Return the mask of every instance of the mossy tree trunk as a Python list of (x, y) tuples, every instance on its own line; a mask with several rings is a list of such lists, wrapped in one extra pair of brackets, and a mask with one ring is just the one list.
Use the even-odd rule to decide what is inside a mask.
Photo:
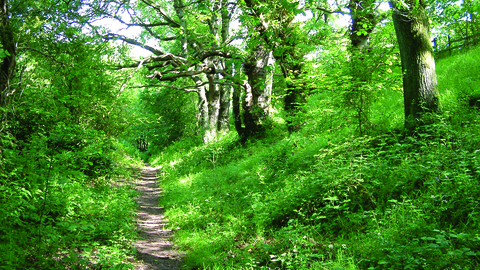
[(425, 1), (421, 0), (417, 6), (414, 1), (410, 0), (405, 2), (390, 1), (393, 12), (393, 21), (400, 50), (403, 74), (404, 105), (405, 115), (405, 126), (408, 130), (412, 130), (425, 123), (422, 114), (429, 112), (436, 113), (440, 111), (439, 97), (433, 50), (430, 39), (430, 29), (429, 20), (425, 10)]
[(244, 132), (246, 137), (261, 136), (265, 133), (264, 120), (268, 117), (269, 111), (269, 104), (272, 86), (272, 82), (268, 77), (270, 72), (268, 68), (270, 57), (270, 50), (266, 49), (263, 45), (259, 44), (250, 57), (244, 64), (245, 72), (247, 76), (247, 82), (244, 87), (245, 91), (245, 97), (242, 104), (243, 110), (243, 123), (245, 127)]
[(281, 40), (276, 43), (272, 42), (275, 49), (273, 54), (282, 71), (282, 74), (286, 82), (286, 94), (284, 100), (285, 104), (284, 108), (287, 115), (286, 121), (289, 133), (295, 132), (300, 129), (300, 124), (295, 121), (297, 114), (303, 110), (303, 106), (306, 102), (306, 89), (304, 76), (306, 75), (304, 57), (305, 51), (300, 48), (299, 44), (306, 41), (302, 40), (298, 25), (292, 22), (294, 17), (291, 13), (286, 12), (291, 18), (280, 21), (284, 24), (281, 29), (273, 29)]

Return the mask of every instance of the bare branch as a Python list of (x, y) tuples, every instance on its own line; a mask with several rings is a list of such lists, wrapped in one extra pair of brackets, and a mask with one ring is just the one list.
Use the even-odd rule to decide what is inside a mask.
[[(177, 87), (172, 85), (166, 84), (152, 84), (137, 86), (129, 87), (135, 89), (141, 88), (160, 87), (165, 87), (170, 88), (181, 91), (190, 92), (198, 92), (198, 89), (196, 88), (209, 84), (209, 82), (205, 82), (200, 84), (189, 86), (181, 87)], [(215, 84), (220, 85), (230, 85), (230, 84), (215, 82), (214, 81)]]
[(175, 21), (168, 16), (167, 16), (165, 11), (160, 7), (155, 5), (148, 0), (143, 0), (141, 1), (155, 10), (165, 19), (169, 26), (176, 28), (180, 28), (181, 26), (181, 24)]
[(34, 48), (28, 47), (18, 47), (17, 49), (18, 51), (27, 50), (33, 51), (47, 58), (49, 58), (53, 61), (64, 66), (68, 65), (67, 64), (63, 62), (59, 61), (53, 56), (49, 54), (44, 53)]
[[(133, 87), (130, 88), (142, 88), (159, 87), (165, 87), (174, 89), (179, 91), (190, 92), (198, 92), (198, 89), (193, 88), (189, 88), (193, 86), (182, 87), (178, 87), (166, 84), (148, 84), (150, 85), (145, 85)], [(194, 86), (194, 87), (198, 87), (203, 85), (199, 85), (198, 86)]]
[(224, 70), (215, 70), (219, 73), (224, 77), (233, 83), (239, 85), (243, 87), (246, 87), (246, 84), (239, 79), (233, 76), (226, 71)]
[(136, 72), (138, 72), (143, 65), (144, 61), (145, 61), (149, 58), (146, 58), (140, 62), (135, 70), (125, 79), (125, 81), (122, 86), (118, 92), (110, 110), (107, 114), (108, 116), (114, 110), (116, 102), (118, 99), (118, 98), (124, 90), (132, 77), (133, 77)]
[[(186, 59), (182, 57), (174, 55), (170, 53), (166, 53), (161, 55), (152, 55), (147, 57), (142, 60), (135, 63), (129, 64), (127, 65), (117, 66), (112, 69), (117, 70), (128, 68), (136, 68), (141, 62), (143, 67), (144, 65), (148, 70), (152, 70), (156, 68), (161, 68), (166, 66), (171, 65), (177, 68), (183, 66), (187, 65), (187, 67), (191, 66), (190, 62)], [(164, 62), (156, 65), (145, 65), (151, 63), (155, 63), (158, 62)]]
[(225, 58), (232, 58), (232, 55), (227, 52), (224, 52), (216, 50), (211, 50), (213, 51), (204, 51), (199, 53), (198, 56), (199, 60), (203, 61), (209, 57), (215, 56), (219, 56)]
[(141, 43), (133, 39), (122, 36), (117, 34), (110, 33), (108, 34), (103, 36), (104, 38), (114, 40), (121, 40), (126, 42), (132, 45), (138, 46), (143, 48), (151, 52), (156, 55), (160, 55), (164, 53), (152, 47)]
[(345, 12), (340, 9), (342, 8), (340, 8), (333, 10), (328, 9), (323, 7), (317, 6), (319, 7), (314, 7), (318, 10), (329, 14), (333, 14), (333, 13), (345, 15), (350, 15), (350, 13), (349, 12)]

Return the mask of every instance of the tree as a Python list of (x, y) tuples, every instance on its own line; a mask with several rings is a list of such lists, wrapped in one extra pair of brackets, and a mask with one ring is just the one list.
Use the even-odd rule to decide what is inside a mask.
[(423, 124), (422, 114), (427, 112), (438, 113), (440, 110), (440, 106), (433, 51), (431, 43), (429, 19), (425, 9), (426, 5), (425, 0), (416, 1), (410, 0), (408, 1), (391, 1), (390, 4), (393, 11), (393, 20), (396, 34), (400, 50), (403, 75), (404, 106), (405, 116), (405, 125), (407, 129), (411, 130), (416, 127)]
[(269, 2), (249, 0), (245, 2), (253, 22), (253, 26), (261, 40), (263, 40), (263, 46), (271, 52), (276, 62), (280, 67), (284, 78), (286, 82), (285, 109), (287, 116), (287, 127), (290, 132), (294, 131), (299, 127), (292, 124), (292, 118), (297, 114), (301, 107), (306, 102), (305, 89), (302, 77), (306, 74), (304, 67), (305, 62), (304, 57), (306, 53), (305, 49), (299, 46), (302, 42), (306, 42), (305, 34), (300, 29), (300, 24), (294, 21), (295, 17), (303, 10), (299, 8), (300, 1), (269, 1)]
[(371, 87), (372, 81), (372, 77), (375, 67), (373, 52), (375, 49), (370, 43), (371, 35), (378, 23), (386, 16), (378, 10), (379, 5), (371, 0), (367, 1), (349, 0), (348, 7), (352, 20), (350, 36), (351, 45), (349, 49), (350, 53), (350, 74), (352, 78), (351, 89), (348, 89), (345, 98), (346, 103), (355, 109), (358, 123), (358, 128), (360, 135), (364, 134), (366, 129), (370, 124), (369, 116), (370, 108), (374, 94)]
[(13, 76), (15, 70), (16, 60), (16, 45), (14, 39), (14, 33), (11, 27), (10, 22), (9, 15), (10, 17), (8, 0), (0, 0), (0, 41), (1, 45), (0, 52), (0, 59), (1, 63), (0, 70), (0, 109), (2, 109), (0, 123), (1, 125), (5, 120), (5, 115), (3, 110), (7, 108), (8, 101), (8, 97), (12, 95), (15, 91), (14, 88), (12, 92), (10, 80)]
[(281, 69), (284, 78), (286, 82), (286, 92), (284, 100), (284, 108), (287, 115), (286, 121), (289, 132), (298, 131), (299, 125), (294, 124), (292, 120), (301, 109), (306, 102), (306, 85), (304, 77), (306, 74), (304, 58), (307, 52), (301, 45), (305, 45), (307, 42), (306, 34), (300, 29), (300, 23), (294, 21), (296, 15), (303, 11), (297, 7), (300, 5), (299, 1), (281, 1), (275, 6), (272, 18), (273, 26), (271, 30), (272, 34), (269, 42), (273, 48), (273, 55)]
[(344, 90), (342, 94), (342, 106), (354, 110), (354, 117), (358, 123), (358, 131), (360, 135), (364, 134), (366, 129), (370, 123), (369, 117), (370, 107), (374, 96), (372, 84), (372, 77), (378, 67), (376, 61), (374, 53), (375, 48), (375, 44), (371, 44), (372, 33), (379, 22), (387, 16), (379, 10), (379, 3), (373, 0), (362, 1), (358, 0), (350, 0), (346, 1), (335, 1), (336, 7), (332, 9), (327, 1), (319, 1), (316, 11), (325, 14), (332, 14), (334, 13), (351, 16), (351, 24), (348, 37), (351, 43), (347, 46), (348, 56), (348, 63), (342, 70), (343, 74), (349, 81), (339, 88)]
[[(477, 1), (465, 0), (461, 1), (439, 0), (428, 2), (427, 11), (434, 30), (434, 48), (437, 52), (454, 47), (458, 48), (464, 45), (472, 45), (478, 43), (480, 39), (480, 23), (478, 19), (478, 12), (480, 9), (480, 5)], [(456, 40), (463, 40), (460, 42), (451, 43)]]
[[(172, 2), (142, 0), (134, 3), (129, 1), (114, 3), (108, 1), (91, 5), (92, 13), (96, 13), (100, 17), (112, 18), (129, 27), (141, 27), (143, 31), (142, 36), (135, 38), (131, 38), (116, 34), (103, 32), (97, 27), (93, 27), (100, 36), (112, 40), (120, 40), (150, 51), (152, 55), (133, 64), (123, 65), (123, 68), (136, 68), (142, 66), (146, 67), (150, 72), (148, 78), (157, 80), (162, 83), (144, 84), (143, 87), (169, 88), (180, 91), (197, 93), (198, 99), (198, 122), (199, 132), (206, 143), (215, 139), (217, 132), (228, 129), (228, 123), (230, 99), (230, 87), (223, 82), (221, 74), (228, 69), (225, 59), (231, 58), (228, 48), (231, 41), (230, 24), (236, 10), (235, 4), (226, 0), (216, 1), (211, 0), (197, 1), (190, 1), (176, 0)], [(160, 46), (153, 47), (146, 44), (147, 40), (155, 40)], [(128, 19), (124, 18), (128, 13)]]

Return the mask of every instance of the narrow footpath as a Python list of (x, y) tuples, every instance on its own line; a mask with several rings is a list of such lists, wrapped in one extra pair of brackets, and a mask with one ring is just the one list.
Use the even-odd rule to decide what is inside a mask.
[(159, 207), (158, 202), (162, 190), (158, 187), (157, 178), (157, 169), (146, 165), (136, 183), (137, 190), (142, 194), (138, 200), (139, 208), (137, 211), (137, 221), (140, 232), (141, 239), (134, 244), (137, 250), (137, 259), (142, 263), (135, 267), (139, 270), (149, 270), (166, 269), (173, 270), (180, 269), (180, 254), (173, 247), (171, 241), (172, 231), (165, 229), (167, 221), (163, 214), (163, 207)]

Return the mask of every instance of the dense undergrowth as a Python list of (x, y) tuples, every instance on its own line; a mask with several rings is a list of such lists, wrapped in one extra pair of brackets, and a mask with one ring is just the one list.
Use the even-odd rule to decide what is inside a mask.
[(328, 94), (318, 93), (311, 96), (302, 120), (303, 129), (288, 136), (281, 124), (271, 130), (266, 138), (241, 145), (233, 132), (214, 143), (198, 147), (187, 141), (179, 141), (159, 154), (152, 154), (151, 162), (160, 167), (165, 194), (162, 202), (172, 226), (176, 231), (175, 241), (186, 254), (184, 263), (185, 269), (477, 269), (480, 265), (480, 216), (480, 162), (477, 157), (480, 150), (480, 117), (478, 108), (468, 106), (468, 98), (480, 91), (479, 85), (480, 51), (476, 49), (465, 54), (445, 59), (436, 64), (444, 113), (435, 117), (435, 123), (407, 134), (400, 129), (403, 119), (391, 116), (401, 114), (401, 95), (397, 92), (387, 93), (372, 106), (372, 126), (369, 135), (358, 136), (353, 125), (346, 124), (344, 110), (320, 105), (328, 100)]
[(0, 269), (133, 269), (130, 258), (133, 254), (132, 243), (137, 237), (135, 229), (134, 215), (135, 205), (134, 200), (137, 195), (131, 184), (131, 165), (139, 162), (129, 158), (128, 152), (132, 152), (117, 141), (107, 137), (101, 132), (75, 125), (58, 123), (47, 135), (35, 133), (25, 140), (16, 140), (3, 134), (0, 143), (1, 156), (0, 167)]

